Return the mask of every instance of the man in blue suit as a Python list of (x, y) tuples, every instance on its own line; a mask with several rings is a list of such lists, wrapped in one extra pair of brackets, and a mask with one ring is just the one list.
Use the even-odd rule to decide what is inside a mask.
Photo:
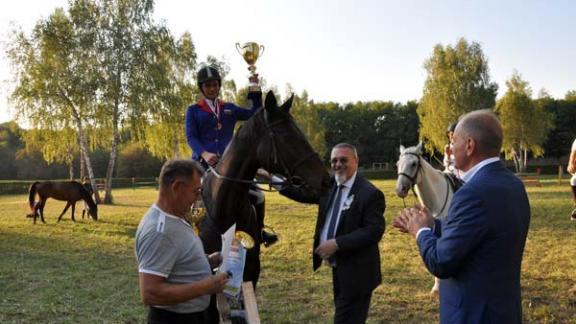
[(465, 183), (455, 194), (446, 219), (440, 222), (434, 220), (426, 209), (420, 206), (405, 209), (394, 221), (394, 226), (415, 236), (421, 256), (429, 272), (441, 279), (440, 286), (440, 323), (522, 323), (520, 275), (521, 264), (530, 218), (530, 207), (525, 189), (521, 181), (505, 167), (499, 159), (502, 142), (502, 128), (496, 116), (489, 111), (481, 110), (465, 114), (458, 123), (453, 140), (456, 167), (464, 172), (463, 179)]

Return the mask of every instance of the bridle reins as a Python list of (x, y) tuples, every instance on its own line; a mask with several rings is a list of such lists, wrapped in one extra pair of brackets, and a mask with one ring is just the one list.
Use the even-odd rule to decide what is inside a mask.
[[(273, 166), (279, 167), (287, 178), (281, 181), (265, 180), (249, 180), (238, 178), (229, 177), (221, 174), (214, 168), (210, 165), (209, 168), (210, 172), (218, 179), (239, 183), (254, 185), (263, 184), (268, 185), (270, 189), (259, 188), (264, 191), (278, 191), (291, 186), (296, 187), (300, 187), (306, 184), (305, 180), (294, 174), (298, 167), (308, 160), (315, 157), (319, 157), (315, 151), (311, 150), (310, 152), (299, 159), (289, 167), (282, 155), (280, 154), (276, 140), (277, 136), (272, 128), (289, 120), (284, 118), (270, 123), (268, 123), (267, 114), (264, 118), (266, 128), (265, 132), (269, 135), (271, 144), (271, 151), (269, 155), (267, 166), (265, 167), (266, 171), (271, 171)], [(271, 188), (279, 186), (276, 190)], [(264, 110), (263, 113), (268, 114)]]
[[(417, 183), (418, 176), (422, 169), (420, 159), (421, 159), (421, 155), (411, 152), (404, 152), (399, 156), (406, 155), (411, 155), (416, 157), (418, 162), (417, 163), (417, 167), (416, 171), (414, 175), (410, 175), (404, 172), (398, 172), (398, 176), (403, 176), (409, 179), (411, 183), (410, 188), (416, 198), (419, 198), (414, 188)], [(436, 215), (441, 215), (446, 207), (449, 197), (450, 183), (447, 177), (444, 174), (444, 178), (446, 183), (446, 193), (443, 204), (440, 210)], [(403, 197), (404, 208), (406, 208), (405, 201)]]

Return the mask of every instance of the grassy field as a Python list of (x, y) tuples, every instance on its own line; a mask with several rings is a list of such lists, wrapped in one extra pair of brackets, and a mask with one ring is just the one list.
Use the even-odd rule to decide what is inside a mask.
[[(0, 196), (0, 323), (144, 323), (145, 308), (139, 299), (133, 237), (140, 218), (154, 200), (156, 193), (153, 189), (123, 189), (115, 191), (116, 206), (100, 205), (98, 223), (86, 220), (73, 223), (69, 216), (56, 225), (56, 218), (64, 206), (63, 202), (49, 201), (45, 210), (47, 224), (35, 224), (24, 216), (28, 211), (25, 195)], [(273, 192), (267, 196), (267, 223), (281, 235), (281, 243), (262, 251), (263, 268), (257, 295), (262, 323), (330, 323), (333, 312), (330, 270), (324, 267), (312, 274), (310, 255), (316, 207), (294, 203)], [(572, 206), (568, 183), (560, 185), (550, 182), (542, 187), (529, 187), (532, 218), (524, 259), (522, 276), (524, 317), (526, 323), (576, 323), (576, 297), (569, 296), (568, 291), (576, 282), (576, 222), (571, 222), (568, 215)], [(374, 181), (385, 193), (387, 204), (386, 215), (387, 229), (381, 244), (383, 283), (374, 293), (368, 323), (437, 323), (437, 298), (427, 294), (434, 280), (423, 267), (412, 238), (393, 229), (389, 224), (403, 205), (393, 192), (394, 181)], [(411, 205), (415, 200), (411, 198), (405, 202)]]

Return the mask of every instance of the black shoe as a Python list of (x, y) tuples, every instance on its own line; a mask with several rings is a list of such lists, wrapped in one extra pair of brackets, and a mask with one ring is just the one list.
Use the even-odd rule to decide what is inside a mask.
[(265, 247), (269, 247), (276, 243), (278, 241), (278, 237), (277, 234), (268, 232), (264, 230), (261, 231), (262, 237), (262, 241)]

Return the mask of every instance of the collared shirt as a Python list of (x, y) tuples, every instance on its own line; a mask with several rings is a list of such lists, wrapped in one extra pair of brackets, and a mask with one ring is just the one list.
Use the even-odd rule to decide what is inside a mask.
[(484, 160), (480, 162), (466, 172), (463, 172), (463, 174), (461, 177), (464, 182), (469, 182), (480, 169), (489, 164), (495, 162), (500, 161), (500, 157), (492, 157)]
[[(466, 172), (460, 171), (461, 173), (461, 178), (465, 183), (470, 181), (477, 173), (480, 169), (489, 164), (500, 161), (500, 157), (492, 157), (484, 160), (480, 162)], [(424, 231), (428, 231), (432, 230), (431, 228), (427, 227), (423, 227), (418, 230), (418, 231), (416, 235), (416, 239), (418, 239), (419, 235)]]
[(343, 205), (346, 201), (351, 188), (354, 183), (357, 173), (356, 171), (352, 176), (352, 177), (342, 184), (338, 184), (342, 186), (340, 190), (341, 190), (341, 196), (342, 198), (339, 206), (334, 206), (335, 201), (331, 201), (332, 205), (331, 207), (327, 212), (327, 217), (324, 224), (320, 237), (320, 244), (327, 240), (327, 235), (333, 209), (336, 207), (339, 211), (337, 215), (336, 223), (335, 228), (335, 234), (339, 223)]

